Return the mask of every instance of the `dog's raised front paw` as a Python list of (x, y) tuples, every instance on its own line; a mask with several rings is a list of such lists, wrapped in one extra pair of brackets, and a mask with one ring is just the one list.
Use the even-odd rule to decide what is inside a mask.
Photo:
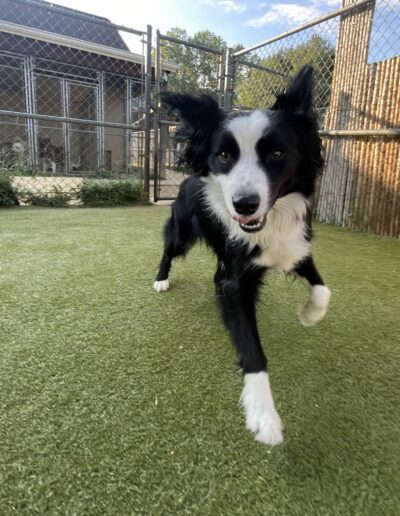
[(309, 299), (305, 305), (301, 307), (298, 314), (300, 322), (306, 327), (314, 325), (325, 316), (329, 304), (331, 293), (328, 287), (321, 285), (316, 285), (312, 287)]
[(165, 280), (159, 281), (155, 281), (153, 285), (154, 290), (158, 291), (156, 292), (160, 292), (167, 291), (169, 288), (169, 280), (167, 279)]

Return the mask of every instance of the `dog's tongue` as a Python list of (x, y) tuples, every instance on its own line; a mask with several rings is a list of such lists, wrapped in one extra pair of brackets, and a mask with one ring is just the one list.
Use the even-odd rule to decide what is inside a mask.
[[(251, 217), (245, 217), (237, 215), (233, 215), (232, 218), (240, 224), (248, 224), (252, 222), (252, 219)], [(256, 221), (253, 218), (253, 220), (255, 223)]]

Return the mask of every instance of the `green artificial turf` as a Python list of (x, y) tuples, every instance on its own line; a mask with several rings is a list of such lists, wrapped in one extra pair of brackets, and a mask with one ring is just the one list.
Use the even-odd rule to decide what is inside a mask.
[(398, 516), (400, 509), (399, 313), (399, 242), (322, 225), (316, 227), (315, 255), (320, 270), (333, 292), (331, 308), (325, 320), (313, 329), (303, 329), (296, 317), (297, 306), (307, 298), (303, 286), (277, 274), (268, 279), (259, 309), (260, 334), (269, 359), (271, 381), (276, 403), (285, 425), (285, 444), (271, 449), (254, 441), (246, 430), (238, 402), (242, 386), (233, 349), (221, 324), (214, 304), (212, 280), (216, 261), (204, 247), (196, 247), (186, 261), (176, 262), (171, 274), (171, 290), (166, 293), (154, 293), (152, 285), (162, 248), (161, 227), (170, 209), (150, 206), (118, 209), (13, 209), (0, 212), (0, 515), (176, 515), (180, 514), (297, 516), (349, 515)]

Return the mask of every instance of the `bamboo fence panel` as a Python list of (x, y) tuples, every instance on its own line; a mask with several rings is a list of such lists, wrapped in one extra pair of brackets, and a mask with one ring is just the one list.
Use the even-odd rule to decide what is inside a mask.
[[(400, 169), (400, 150), (399, 139), (394, 137), (361, 136), (345, 137), (335, 136), (324, 138), (326, 167), (319, 186), (315, 213), (317, 220), (398, 238), (400, 234), (400, 201), (399, 197)], [(326, 115), (325, 125), (328, 130), (345, 129), (383, 129), (400, 127), (400, 57), (396, 57), (376, 63), (367, 64), (369, 40), (374, 6), (374, 2), (342, 16), (340, 21), (332, 83), (330, 105)], [(355, 2), (355, 0), (344, 0), (344, 6)]]

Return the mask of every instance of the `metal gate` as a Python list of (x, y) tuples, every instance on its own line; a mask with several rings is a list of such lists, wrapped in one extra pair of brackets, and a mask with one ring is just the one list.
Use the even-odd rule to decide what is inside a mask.
[[(157, 31), (156, 40), (155, 85), (154, 120), (152, 134), (153, 149), (152, 178), (152, 190), (155, 201), (175, 199), (180, 185), (186, 176), (186, 172), (178, 167), (179, 148), (180, 145), (176, 138), (176, 127), (178, 123), (169, 116), (160, 104), (159, 99), (159, 94), (166, 89), (183, 93), (197, 94), (206, 93), (214, 97), (221, 108), (229, 109), (225, 87), (228, 82), (225, 78), (225, 71), (226, 51), (222, 49), (216, 49), (171, 37), (164, 35)], [(166, 72), (164, 65), (167, 61), (170, 69), (176, 67), (169, 76)]]

